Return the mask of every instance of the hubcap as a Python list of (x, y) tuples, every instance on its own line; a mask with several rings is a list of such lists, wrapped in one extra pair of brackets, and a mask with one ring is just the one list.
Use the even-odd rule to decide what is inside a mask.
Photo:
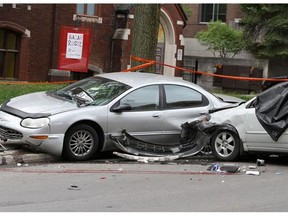
[(202, 154), (207, 155), (211, 155), (212, 153), (212, 149), (211, 145), (205, 145), (203, 149), (201, 151)]
[(73, 134), (70, 139), (69, 146), (71, 150), (72, 153), (76, 156), (84, 156), (88, 154), (91, 150), (94, 144), (94, 141), (92, 136), (88, 131), (82, 130), (83, 131), (78, 131)]
[(223, 132), (217, 135), (215, 142), (216, 151), (219, 155), (223, 157), (227, 157), (232, 154), (235, 148), (235, 140), (233, 136), (228, 132)]

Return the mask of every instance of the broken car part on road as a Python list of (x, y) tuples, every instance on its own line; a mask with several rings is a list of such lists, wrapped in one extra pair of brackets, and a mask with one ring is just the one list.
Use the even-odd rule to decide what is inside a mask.
[(115, 154), (126, 159), (142, 161), (168, 161), (195, 155), (201, 151), (204, 147), (210, 144), (210, 140), (215, 131), (222, 130), (234, 130), (230, 125), (226, 124), (217, 124), (209, 122), (210, 116), (209, 114), (200, 117), (196, 120), (189, 123), (187, 122), (181, 125), (182, 129), (179, 138), (179, 143), (172, 145), (152, 143), (137, 139), (137, 138), (131, 135), (125, 130), (122, 131), (122, 137), (114, 137), (110, 135), (110, 138), (114, 143), (118, 149), (126, 153), (126, 154), (115, 152)]

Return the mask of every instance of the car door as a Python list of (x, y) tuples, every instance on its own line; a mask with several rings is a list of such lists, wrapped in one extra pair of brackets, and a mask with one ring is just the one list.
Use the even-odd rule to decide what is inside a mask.
[(209, 107), (209, 101), (203, 94), (196, 90), (185, 86), (175, 85), (170, 84), (163, 86), (164, 96), (164, 109), (162, 114), (163, 122), (163, 142), (168, 143), (179, 143), (179, 135), (181, 131), (181, 124), (186, 122), (190, 122), (194, 120), (202, 114), (204, 113), (208, 113)]
[(159, 85), (152, 85), (144, 87), (135, 90), (131, 92), (114, 104), (111, 108), (117, 107), (124, 105), (129, 105), (132, 110), (123, 110), (119, 112), (112, 111), (112, 109), (110, 109), (108, 116), (108, 133), (110, 133), (114, 136), (118, 136), (124, 129), (130, 134), (144, 141), (156, 143), (161, 143), (162, 139), (161, 135), (163, 127), (163, 121), (161, 115), (162, 111), (160, 109), (160, 90)]
[(256, 150), (263, 151), (277, 151), (275, 152), (282, 151), (284, 149), (288, 150), (288, 134), (287, 130), (283, 133), (279, 139), (275, 142), (266, 131), (259, 122), (255, 113), (255, 109), (252, 102), (251, 104), (246, 107), (245, 114), (245, 125), (244, 127), (246, 131), (245, 135), (246, 139), (246, 143), (249, 150), (258, 151)]

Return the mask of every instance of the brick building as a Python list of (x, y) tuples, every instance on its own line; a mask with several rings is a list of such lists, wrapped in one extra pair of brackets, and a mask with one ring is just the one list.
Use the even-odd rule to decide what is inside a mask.
[(207, 24), (212, 21), (215, 21), (220, 20), (232, 26), (236, 27), (239, 22), (244, 15), (243, 14), (240, 4), (190, 4), (189, 6), (192, 14), (187, 21), (187, 24), (185, 28), (183, 33), (185, 37), (190, 38), (194, 38), (199, 31), (202, 31), (207, 29)]
[[(108, 4), (0, 4), (0, 79), (7, 80), (46, 81), (78, 79), (97, 73), (105, 72), (118, 71), (129, 68), (130, 60), (131, 41), (133, 32), (134, 10), (133, 5), (127, 4), (118, 5)], [(182, 55), (184, 48), (183, 29), (186, 23), (186, 17), (180, 5), (176, 4), (161, 4), (160, 24), (159, 45), (157, 49), (157, 60), (175, 66), (182, 66)], [(91, 29), (91, 43), (89, 60), (87, 73), (80, 73), (76, 71), (57, 70), (60, 41), (60, 30), (62, 26), (68, 26)], [(164, 69), (158, 66), (158, 72), (173, 76), (181, 74), (177, 70), (170, 68)]]
[(188, 17), (187, 24), (183, 32), (185, 40), (185, 55), (190, 56), (210, 57), (214, 57), (210, 51), (207, 51), (207, 48), (200, 45), (198, 41), (195, 37), (198, 32), (207, 30), (208, 22), (215, 21), (219, 20), (226, 23), (232, 27), (238, 29), (242, 17), (244, 16), (240, 4), (190, 4), (189, 6), (192, 16)]
[[(191, 11), (191, 14), (188, 18), (186, 26), (183, 32), (185, 44), (184, 55), (184, 60), (183, 67), (191, 69), (196, 68), (200, 71), (211, 73), (216, 73), (218, 65), (225, 65), (224, 68), (228, 66), (234, 66), (236, 67), (230, 67), (229, 70), (225, 70), (226, 75), (236, 75), (248, 77), (251, 76), (266, 77), (269, 69), (269, 60), (265, 59), (257, 59), (251, 54), (244, 50), (238, 54), (233, 58), (222, 58), (219, 56), (214, 56), (212, 52), (208, 50), (206, 46), (202, 46), (196, 38), (196, 34), (200, 31), (206, 31), (209, 22), (219, 20), (226, 23), (230, 26), (236, 29), (241, 29), (240, 25), (241, 18), (244, 17), (240, 4), (221, 4), (217, 3), (215, 4), (189, 4), (188, 6)], [(197, 75), (197, 76), (186, 78), (195, 81), (201, 86), (207, 89), (211, 89), (215, 88), (215, 79), (211, 76), (203, 75)], [(223, 82), (231, 84), (233, 90), (238, 90), (238, 86), (245, 87), (245, 91), (250, 91), (249, 83), (245, 81), (237, 83), (236, 81), (232, 81), (228, 79), (219, 79)], [(252, 73), (248, 68), (257, 68), (257, 74)], [(239, 67), (247, 69), (243, 72), (242, 69), (237, 70), (235, 68), (241, 68)], [(259, 81), (256, 85), (261, 84)], [(219, 85), (223, 87), (223, 83)], [(235, 69), (233, 72), (231, 68)]]

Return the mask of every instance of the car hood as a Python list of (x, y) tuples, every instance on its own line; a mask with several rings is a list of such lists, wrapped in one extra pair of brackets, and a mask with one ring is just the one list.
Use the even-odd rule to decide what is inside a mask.
[(31, 118), (46, 117), (55, 114), (71, 110), (77, 109), (77, 104), (73, 102), (51, 96), (45, 92), (36, 92), (38, 93), (33, 93), (20, 96), (13, 98), (6, 102), (1, 106), (1, 110), (3, 111), (22, 118), (31, 117)]
[(222, 94), (218, 94), (214, 93), (214, 95), (221, 99), (223, 102), (230, 103), (241, 103), (246, 101), (237, 97), (226, 95)]

